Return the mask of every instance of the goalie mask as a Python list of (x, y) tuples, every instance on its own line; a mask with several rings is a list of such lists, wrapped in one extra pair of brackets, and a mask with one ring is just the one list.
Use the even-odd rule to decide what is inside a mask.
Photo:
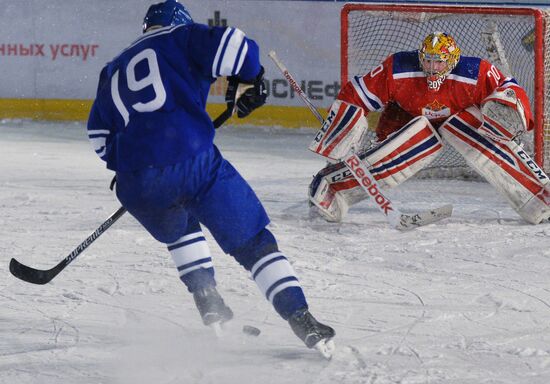
[(455, 68), (459, 61), (461, 52), (454, 39), (449, 35), (442, 32), (435, 32), (428, 35), (423, 41), (419, 53), (419, 57), (420, 65), (427, 77), (428, 89), (436, 93), (448, 74)]
[(192, 24), (193, 21), (189, 13), (185, 7), (176, 0), (166, 0), (165, 2), (154, 4), (149, 7), (143, 22), (143, 34), (151, 27), (155, 26), (164, 27), (172, 25), (185, 25)]

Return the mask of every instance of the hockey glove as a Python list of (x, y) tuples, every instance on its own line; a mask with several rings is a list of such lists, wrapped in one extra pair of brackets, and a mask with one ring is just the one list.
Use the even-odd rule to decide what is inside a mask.
[(528, 128), (528, 125), (523, 105), (513, 89), (511, 87), (504, 89), (497, 88), (494, 92), (481, 102), (481, 110), (483, 117), (483, 123), (479, 130), (481, 134), (494, 140), (500, 142), (507, 142), (521, 136)]
[(260, 107), (266, 103), (267, 93), (263, 77), (265, 68), (261, 67), (260, 71), (255, 80), (251, 83), (247, 82), (242, 82), (237, 76), (230, 77), (225, 99), (228, 109), (234, 109), (240, 119), (249, 115), (254, 110)]

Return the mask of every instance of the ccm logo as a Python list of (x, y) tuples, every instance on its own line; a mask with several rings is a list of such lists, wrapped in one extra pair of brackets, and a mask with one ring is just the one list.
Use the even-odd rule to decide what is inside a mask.
[(330, 113), (327, 117), (323, 123), (322, 127), (317, 134), (314, 139), (315, 142), (320, 143), (323, 137), (332, 123), (333, 120), (335, 116), (335, 112), (334, 111), (330, 111)]
[(547, 177), (543, 171), (540, 168), (524, 151), (521, 150), (517, 152), (518, 156), (524, 160), (527, 164), (529, 168), (533, 171), (538, 178), (539, 180), (543, 180), (547, 179)]
[(357, 155), (353, 155), (345, 160), (346, 163), (351, 171), (355, 176), (358, 181), (384, 212), (387, 216), (393, 209), (390, 204), (392, 204), (379, 192), (377, 185), (373, 183), (373, 180), (368, 176), (363, 167), (363, 165)]

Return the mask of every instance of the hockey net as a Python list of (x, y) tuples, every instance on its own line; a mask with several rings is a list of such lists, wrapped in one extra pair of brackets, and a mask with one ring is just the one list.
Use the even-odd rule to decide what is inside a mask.
[[(341, 80), (343, 85), (354, 75), (364, 75), (381, 63), (386, 57), (395, 52), (418, 49), (423, 38), (433, 31), (445, 31), (455, 38), (464, 55), (481, 57), (496, 65), (504, 74), (513, 76), (527, 92), (534, 112), (536, 125), (534, 131), (524, 135), (521, 142), (548, 174), (550, 170), (550, 51), (544, 45), (550, 41), (550, 13), (539, 9), (509, 8), (434, 6), (361, 4), (348, 3), (341, 10)], [(470, 169), (460, 155), (449, 146), (445, 146), (445, 151), (424, 171), (420, 177), (450, 177), (477, 178), (476, 174)]]

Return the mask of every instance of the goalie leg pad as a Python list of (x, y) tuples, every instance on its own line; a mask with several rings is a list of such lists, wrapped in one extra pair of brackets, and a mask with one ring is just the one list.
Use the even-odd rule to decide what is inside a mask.
[(360, 143), (368, 128), (368, 123), (365, 117), (363, 109), (359, 107), (345, 102), (341, 100), (336, 100), (332, 105), (322, 126), (309, 146), (310, 150), (316, 153), (333, 160), (339, 160), (345, 156), (353, 147)]
[(365, 154), (359, 156), (369, 164), (369, 170), (382, 188), (392, 188), (404, 182), (433, 161), (439, 152), (444, 147), (441, 139), (429, 121), (424, 116), (420, 116), (413, 119), (398, 131), (391, 135), (374, 148), (368, 150)]
[[(412, 120), (399, 131), (389, 137), (374, 148), (357, 154), (369, 164), (369, 170), (382, 188), (391, 188), (400, 184), (411, 177), (435, 159), (442, 147), (442, 141), (427, 119), (423, 117), (419, 117)], [(325, 217), (331, 217), (331, 221), (340, 221), (347, 212), (349, 206), (367, 198), (367, 195), (347, 168), (343, 162), (324, 167), (314, 178), (310, 186), (309, 194), (311, 202), (320, 208), (325, 210)]]
[(528, 222), (536, 224), (550, 217), (550, 187), (549, 178), (521, 147), (512, 141), (504, 142), (494, 141), (479, 133), (477, 122), (472, 111), (465, 110), (449, 118), (441, 127), (439, 131), (442, 137), (462, 155), (469, 164), (509, 201), (512, 207)]

